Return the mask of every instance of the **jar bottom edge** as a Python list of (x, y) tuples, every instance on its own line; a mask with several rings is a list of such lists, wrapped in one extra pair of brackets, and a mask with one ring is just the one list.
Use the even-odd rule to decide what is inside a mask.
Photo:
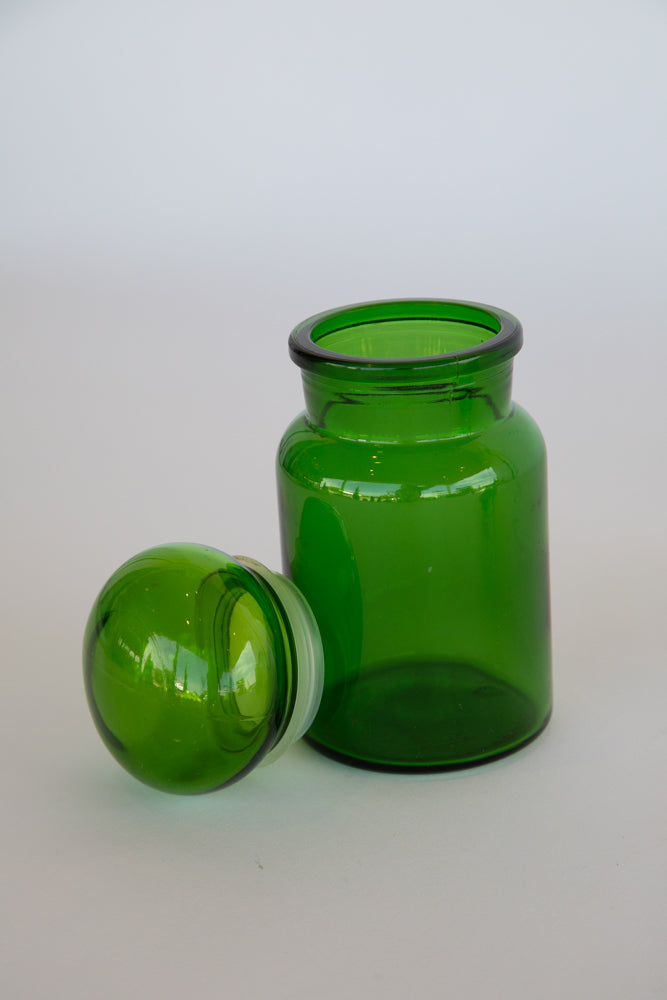
[(537, 739), (548, 726), (552, 713), (551, 709), (544, 721), (538, 729), (511, 747), (472, 759), (446, 763), (426, 763), (422, 761), (396, 763), (363, 759), (337, 750), (322, 743), (307, 734), (303, 740), (324, 756), (343, 764), (360, 769), (380, 772), (410, 774), (445, 773), (477, 768), (512, 755), (525, 748)]
[(469, 664), (432, 660), (401, 660), (376, 665), (352, 681), (330, 686), (323, 699), (321, 710), (307, 735), (309, 742), (326, 754), (362, 767), (385, 770), (451, 770), (474, 766), (515, 751), (537, 736), (549, 722), (551, 702), (546, 689), (542, 697), (531, 696), (490, 672)]

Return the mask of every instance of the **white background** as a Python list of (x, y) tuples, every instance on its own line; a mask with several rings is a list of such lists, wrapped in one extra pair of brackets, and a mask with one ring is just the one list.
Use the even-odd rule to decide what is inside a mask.
[[(2, 638), (0, 984), (4, 998), (149, 997), (403, 998), (420, 997), (641, 1000), (666, 996), (665, 587), (667, 224), (667, 8), (661, 0), (308, 0), (5, 0), (0, 9), (0, 254), (2, 330)], [(363, 299), (414, 296), (469, 298), (509, 309), (525, 324), (525, 347), (515, 362), (515, 396), (541, 424), (549, 446), (556, 708), (541, 740), (501, 762), (449, 775), (406, 777), (346, 769), (304, 745), (222, 793), (191, 799), (159, 794), (132, 781), (106, 753), (89, 718), (81, 684), (80, 639), (92, 598), (114, 568), (136, 551), (164, 541), (197, 540), (280, 566), (272, 460), (282, 429), (303, 404), (299, 377), (286, 352), (288, 330), (313, 312)]]

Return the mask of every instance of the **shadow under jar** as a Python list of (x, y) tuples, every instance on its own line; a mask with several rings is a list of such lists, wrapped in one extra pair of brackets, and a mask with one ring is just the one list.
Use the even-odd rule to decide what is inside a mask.
[(511, 401), (512, 363), (522, 343), (522, 327), (514, 317), (496, 308), (456, 301), (421, 300), (368, 303), (323, 313), (297, 326), (289, 339), (291, 357), (302, 370), (306, 409), (287, 429), (278, 452), (278, 481), (284, 569), (308, 600), (320, 628), (325, 656), (324, 695), (307, 738), (324, 752), (353, 764), (386, 769), (446, 769), (474, 764), (513, 751), (541, 732), (551, 711), (550, 644), (545, 447), (532, 417)]

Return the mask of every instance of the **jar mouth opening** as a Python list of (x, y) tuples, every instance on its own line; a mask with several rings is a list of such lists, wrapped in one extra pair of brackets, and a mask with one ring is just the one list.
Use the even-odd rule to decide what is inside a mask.
[(391, 372), (415, 374), (454, 364), (482, 367), (500, 363), (516, 354), (522, 343), (522, 326), (512, 315), (496, 308), (476, 303), (454, 300), (410, 299), (362, 303), (324, 312), (305, 320), (292, 331), (289, 344), (291, 357), (301, 368), (341, 377), (371, 377), (374, 372), (381, 376)]

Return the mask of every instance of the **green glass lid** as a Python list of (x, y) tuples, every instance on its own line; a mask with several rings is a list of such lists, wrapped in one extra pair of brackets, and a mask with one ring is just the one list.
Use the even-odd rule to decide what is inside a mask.
[(147, 784), (173, 793), (209, 792), (239, 779), (260, 763), (274, 758), (307, 729), (320, 703), (323, 671), (319, 633), (307, 603), (291, 582), (251, 559), (229, 556), (215, 549), (191, 543), (150, 548), (127, 561), (110, 577), (94, 603), (85, 631), (83, 657), (86, 694), (93, 719), (104, 744), (126, 770)]

